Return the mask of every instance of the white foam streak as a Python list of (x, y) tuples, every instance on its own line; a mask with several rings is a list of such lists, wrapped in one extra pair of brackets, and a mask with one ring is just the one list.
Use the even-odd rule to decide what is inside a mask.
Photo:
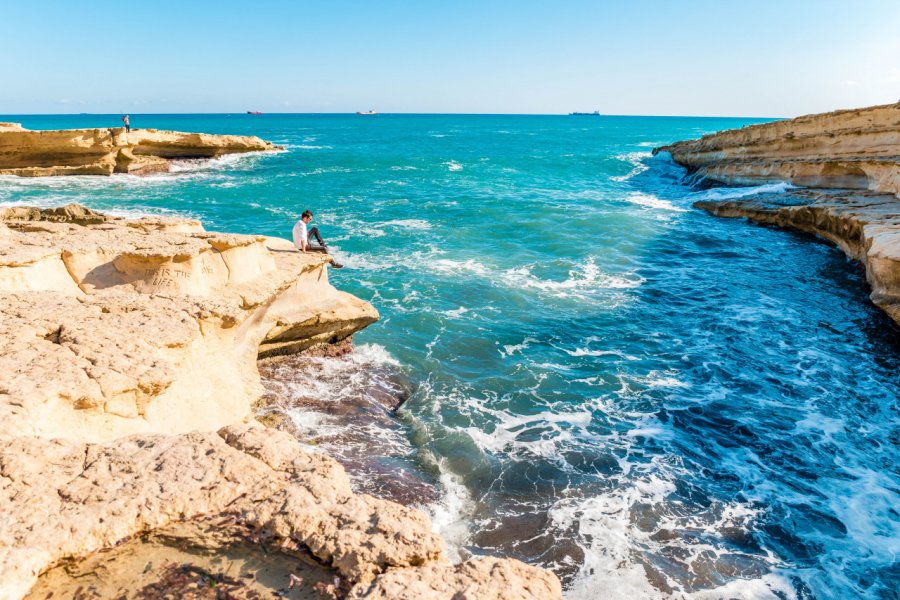
[(740, 187), (722, 187), (714, 188), (692, 195), (692, 200), (709, 200), (716, 201), (736, 199), (763, 193), (784, 193), (798, 187), (785, 182), (776, 182), (756, 186)]
[(458, 562), (461, 558), (457, 549), (465, 544), (470, 532), (471, 516), (474, 509), (474, 503), (468, 490), (459, 480), (457, 476), (446, 471), (440, 464), (441, 474), (439, 479), (442, 490), (441, 501), (426, 507), (431, 518), (433, 531), (443, 536), (448, 543), (450, 556), (452, 562)]
[(615, 156), (616, 159), (627, 162), (632, 165), (632, 169), (628, 174), (621, 176), (613, 176), (608, 179), (618, 182), (624, 182), (649, 169), (644, 161), (653, 155), (649, 152), (643, 151), (641, 152), (632, 152)]
[(567, 279), (560, 281), (541, 279), (533, 275), (530, 266), (526, 266), (507, 270), (501, 274), (501, 281), (511, 287), (521, 289), (534, 289), (560, 297), (584, 297), (587, 293), (600, 289), (632, 289), (640, 286), (644, 280), (640, 277), (633, 279), (614, 276), (602, 272), (592, 257), (588, 257), (584, 263), (569, 271)]
[(625, 197), (625, 200), (630, 203), (654, 209), (671, 211), (676, 212), (687, 212), (687, 209), (676, 206), (670, 202), (659, 198), (651, 194), (642, 193), (638, 192), (634, 192)]

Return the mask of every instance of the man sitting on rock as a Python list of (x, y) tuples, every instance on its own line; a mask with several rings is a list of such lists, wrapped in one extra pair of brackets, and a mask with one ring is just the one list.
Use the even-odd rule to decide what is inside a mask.
[[(316, 252), (329, 254), (328, 247), (321, 236), (317, 227), (315, 226), (308, 230), (307, 225), (313, 220), (313, 213), (309, 210), (305, 210), (302, 214), (300, 219), (294, 226), (292, 231), (293, 241), (296, 248), (301, 252)], [(332, 266), (337, 269), (343, 268), (343, 265), (335, 261), (332, 261)], [(313, 237), (318, 243), (318, 245), (313, 243)]]

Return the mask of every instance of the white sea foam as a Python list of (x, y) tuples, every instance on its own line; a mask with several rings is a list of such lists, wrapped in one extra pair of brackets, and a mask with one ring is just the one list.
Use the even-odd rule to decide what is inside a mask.
[(294, 176), (304, 177), (321, 175), (326, 174), (332, 174), (351, 173), (352, 169), (341, 167), (319, 167), (310, 171), (295, 173)]
[(419, 219), (397, 219), (380, 223), (380, 226), (385, 227), (391, 227), (414, 230), (430, 230), (433, 226), (427, 221)]
[(470, 312), (470, 309), (462, 306), (456, 309), (444, 311), (441, 311), (440, 315), (441, 314), (450, 318), (458, 318)]
[(532, 342), (536, 342), (539, 340), (527, 336), (520, 344), (503, 345), (499, 351), (502, 357), (508, 357), (514, 354), (521, 354), (521, 352), (529, 347)]
[(630, 164), (632, 168), (628, 174), (621, 176), (615, 176), (609, 178), (613, 181), (622, 182), (632, 178), (637, 175), (649, 169), (649, 166), (645, 164), (645, 159), (649, 158), (653, 155), (649, 152), (629, 152), (631, 153), (622, 154), (615, 156), (616, 159), (624, 161)]
[(457, 162), (452, 160), (444, 163), (443, 164), (447, 166), (448, 170), (453, 172), (457, 171), (461, 171), (463, 168), (463, 166)]
[(566, 280), (551, 280), (541, 279), (533, 275), (531, 266), (525, 266), (507, 270), (501, 274), (500, 279), (508, 286), (520, 289), (534, 289), (560, 297), (582, 297), (586, 294), (601, 289), (629, 289), (639, 287), (644, 280), (636, 276), (614, 276), (602, 272), (592, 257), (588, 257), (585, 261), (569, 271)]
[[(585, 553), (584, 561), (566, 595), (569, 600), (590, 600), (628, 598), (655, 599), (663, 597), (663, 593), (650, 580), (643, 564), (635, 556), (636, 552), (657, 553), (666, 546), (678, 548), (679, 563), (692, 570), (696, 564), (702, 579), (712, 557), (728, 553), (704, 541), (705, 536), (692, 535), (684, 539), (654, 538), (656, 531), (681, 531), (706, 532), (714, 536), (722, 529), (744, 529), (759, 513), (745, 504), (735, 502), (699, 516), (690, 516), (667, 508), (667, 497), (677, 490), (664, 465), (658, 462), (653, 467), (660, 472), (634, 473), (625, 484), (608, 493), (592, 497), (559, 500), (549, 513), (554, 527), (564, 531), (576, 525), (578, 538)], [(703, 600), (717, 598), (771, 599), (796, 597), (789, 582), (775, 572), (778, 563), (773, 557), (755, 556), (756, 570), (767, 571), (761, 575), (737, 579), (723, 586), (714, 586), (715, 576), (709, 578), (708, 587), (689, 592), (670, 575), (657, 571), (656, 576), (677, 592), (673, 597)], [(642, 515), (655, 525), (650, 528), (636, 525), (643, 520)], [(632, 432), (631, 438), (653, 431), (644, 429)]]
[(720, 187), (707, 190), (692, 195), (692, 200), (711, 200), (716, 201), (743, 198), (749, 196), (764, 193), (783, 193), (798, 187), (785, 182), (776, 182), (756, 186), (740, 187)]
[(649, 208), (678, 212), (687, 212), (687, 209), (676, 206), (670, 202), (659, 198), (654, 195), (640, 192), (631, 192), (624, 198), (627, 202)]
[[(199, 159), (176, 159), (169, 162), (170, 173), (179, 173), (203, 171), (246, 170), (253, 168), (262, 158), (286, 151), (284, 150), (276, 151), (257, 151), (241, 153), (227, 154), (217, 158)], [(164, 173), (152, 177), (165, 177)]]
[(431, 518), (433, 531), (440, 534), (448, 543), (452, 562), (459, 562), (461, 558), (457, 549), (464, 545), (469, 534), (474, 503), (468, 490), (460, 481), (458, 477), (446, 471), (440, 464), (439, 466), (441, 473), (439, 478), (441, 489), (441, 500), (427, 507), (427, 511)]
[(474, 259), (461, 260), (445, 259), (434, 259), (426, 263), (427, 268), (435, 272), (446, 275), (455, 275), (472, 274), (485, 277), (491, 275), (492, 271), (482, 263)]

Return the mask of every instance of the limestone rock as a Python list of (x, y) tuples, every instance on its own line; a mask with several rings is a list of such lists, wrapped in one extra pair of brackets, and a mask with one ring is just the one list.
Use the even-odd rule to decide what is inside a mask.
[[(337, 462), (323, 455), (305, 452), (289, 434), (247, 425), (226, 427), (218, 433), (192, 433), (175, 436), (139, 435), (101, 444), (32, 437), (6, 438), (0, 450), (0, 501), (6, 509), (0, 517), (0, 598), (21, 598), (35, 583), (39, 574), (65, 559), (81, 558), (142, 532), (161, 529), (178, 522), (215, 518), (223, 532), (231, 527), (247, 528), (273, 548), (301, 548), (335, 569), (353, 586), (350, 598), (449, 598), (540, 600), (561, 598), (560, 583), (551, 573), (511, 560), (479, 559), (452, 566), (443, 557), (443, 541), (432, 532), (427, 517), (417, 510), (352, 492), (347, 474)], [(214, 549), (219, 543), (211, 538), (207, 544)], [(199, 533), (192, 543), (204, 543)], [(216, 537), (215, 527), (207, 535)]]
[(866, 190), (900, 196), (900, 103), (852, 110), (844, 110), (734, 129), (654, 149), (653, 153), (668, 152), (676, 162), (702, 177), (732, 185), (752, 185), (783, 180), (802, 187)]
[(256, 357), (341, 340), (378, 318), (371, 305), (328, 284), (327, 255), (297, 253), (285, 239), (206, 232), (197, 221), (156, 218), (127, 221), (72, 205), (56, 209), (13, 208), (0, 215), (0, 444), (0, 600), (23, 598), (47, 570), (88, 556), (103, 568), (98, 553), (142, 534), (188, 527), (191, 543), (213, 553), (221, 551), (224, 538), (249, 536), (266, 552), (307, 554), (341, 575), (341, 590), (356, 598), (389, 597), (404, 586), (413, 597), (560, 599), (559, 582), (552, 574), (509, 560), (482, 559), (453, 566), (446, 561), (443, 543), (424, 514), (415, 509), (354, 492), (341, 465), (322, 454), (305, 452), (291, 435), (264, 428), (252, 418), (251, 405), (261, 392)]
[(141, 432), (176, 433), (212, 429), (251, 418), (251, 404), (262, 392), (255, 361), (260, 353), (295, 351), (318, 344), (340, 341), (378, 318), (372, 306), (329, 285), (326, 254), (298, 254), (286, 240), (205, 232), (198, 222), (156, 218), (132, 221), (105, 216), (77, 206), (58, 209), (7, 208), (4, 233), (0, 240), (0, 418), (7, 428), (21, 433), (94, 442)]
[(74, 130), (36, 131), (25, 130), (18, 124), (0, 124), (0, 175), (39, 176), (72, 175), (110, 175), (114, 173), (144, 174), (169, 171), (169, 159), (182, 158), (215, 158), (226, 154), (259, 151), (273, 151), (281, 148), (253, 136), (216, 135), (145, 129), (134, 129), (128, 133), (121, 128)]
[(0, 597), (18, 597), (33, 585), (38, 574), (65, 558), (84, 556), (140, 532), (161, 528), (171, 523), (213, 515), (231, 515), (230, 519), (278, 541), (302, 545), (324, 562), (332, 565), (351, 581), (369, 581), (389, 567), (406, 567), (438, 560), (444, 547), (440, 537), (431, 532), (427, 518), (416, 510), (351, 492), (349, 479), (338, 462), (319, 454), (306, 453), (288, 434), (249, 426), (238, 426), (215, 433), (194, 433), (177, 436), (139, 435), (100, 445), (23, 436), (7, 440), (0, 449), (0, 499), (5, 507), (0, 530)]
[(356, 585), (348, 600), (517, 600), (562, 598), (559, 580), (549, 572), (508, 559), (482, 558), (473, 559), (457, 565), (433, 564), (420, 568), (393, 569), (381, 576), (370, 586)]
[(900, 103), (852, 110), (844, 110), (734, 129), (654, 149), (654, 153), (667, 152), (692, 173), (711, 180), (734, 185), (749, 185), (780, 181), (818, 190), (795, 191), (786, 197), (762, 195), (729, 202), (699, 202), (694, 205), (722, 217), (744, 217), (759, 222), (795, 229), (820, 236), (837, 244), (850, 256), (864, 263), (873, 302), (900, 324)]

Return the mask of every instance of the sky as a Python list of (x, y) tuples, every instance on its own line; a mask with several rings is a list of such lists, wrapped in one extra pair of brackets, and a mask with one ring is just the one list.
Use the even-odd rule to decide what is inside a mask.
[(520, 113), (548, 114), (598, 110), (605, 114), (782, 117), (900, 101), (900, 0), (792, 0), (736, 2), (726, 0), (536, 1), (325, 0), (307, 1), (155, 0), (151, 2), (0, 0), (0, 114), (110, 113), (321, 112)]

